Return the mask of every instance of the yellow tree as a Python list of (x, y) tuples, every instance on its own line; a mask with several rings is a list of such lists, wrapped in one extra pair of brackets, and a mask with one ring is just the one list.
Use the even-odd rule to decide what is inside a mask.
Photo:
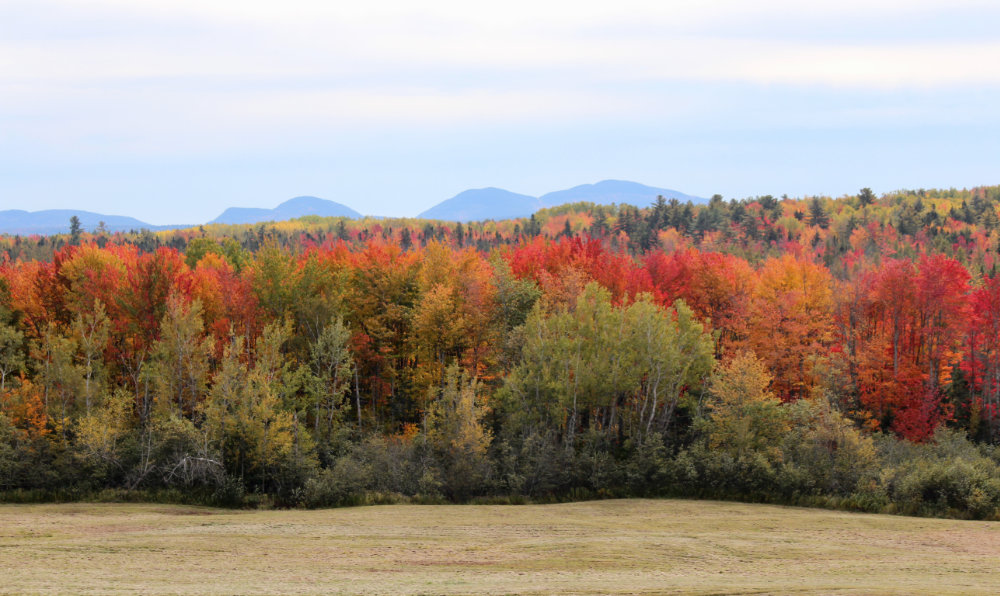
[[(287, 322), (267, 324), (252, 353), (247, 355), (243, 338), (237, 336), (226, 348), (211, 390), (202, 408), (204, 415), (203, 429), (208, 440), (218, 446), (231, 473), (270, 490), (281, 491), (302, 478), (295, 478), (316, 465), (312, 441), (297, 419), (295, 411), (288, 407), (289, 363), (282, 348), (289, 338), (291, 325)], [(252, 357), (253, 365), (246, 363)]]
[(102, 465), (117, 468), (121, 467), (124, 454), (124, 446), (133, 430), (133, 398), (127, 390), (119, 389), (107, 397), (100, 406), (93, 409), (80, 418), (76, 433), (76, 445), (85, 457)]
[(496, 289), (492, 281), (493, 269), (479, 254), (472, 250), (455, 251), (433, 241), (425, 249), (417, 282), (421, 296), (414, 309), (411, 345), (418, 363), (418, 369), (415, 377), (418, 397), (426, 394), (429, 389), (443, 387), (446, 368), (457, 361), (475, 376), (481, 376), (492, 362), (497, 348)]
[(709, 388), (710, 398), (708, 405), (710, 412), (707, 428), (709, 445), (713, 448), (727, 451), (738, 457), (750, 451), (775, 450), (787, 426), (781, 407), (781, 403), (768, 388), (771, 382), (771, 377), (765, 366), (752, 352), (741, 352), (728, 362), (720, 365), (712, 375)]
[(492, 438), (490, 431), (482, 425), (487, 412), (479, 395), (478, 383), (462, 371), (455, 363), (447, 368), (444, 385), (431, 403), (427, 421), (427, 438), (443, 464), (444, 472), (444, 486), (453, 498), (464, 498), (479, 485), (489, 466), (486, 455)]

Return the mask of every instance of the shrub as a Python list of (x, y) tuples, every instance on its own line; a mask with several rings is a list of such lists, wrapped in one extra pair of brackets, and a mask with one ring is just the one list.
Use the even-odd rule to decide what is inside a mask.
[(308, 507), (327, 507), (360, 503), (366, 491), (370, 490), (372, 483), (372, 471), (370, 466), (352, 456), (344, 456), (337, 459), (332, 467), (321, 471), (315, 476), (306, 481), (303, 490), (302, 504)]
[(1000, 467), (962, 434), (940, 428), (929, 443), (916, 444), (888, 439), (883, 442), (883, 482), (890, 499), (901, 513), (980, 518), (996, 518), (1000, 509)]
[(782, 441), (782, 458), (786, 470), (783, 474), (798, 476), (798, 490), (806, 494), (825, 494), (843, 496), (853, 493), (861, 480), (877, 477), (879, 462), (874, 443), (871, 437), (864, 434), (824, 400), (804, 399), (784, 406), (791, 426)]

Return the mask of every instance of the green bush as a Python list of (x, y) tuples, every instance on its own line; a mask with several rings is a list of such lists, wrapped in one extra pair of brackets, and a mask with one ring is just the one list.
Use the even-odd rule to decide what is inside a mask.
[(1000, 512), (1000, 468), (991, 457), (962, 434), (941, 428), (929, 443), (917, 444), (887, 439), (882, 442), (883, 460), (882, 482), (895, 509), (903, 513), (922, 515), (945, 515), (953, 517), (996, 518)]
[(655, 434), (638, 444), (627, 444), (626, 449), (628, 456), (624, 463), (625, 486), (627, 494), (639, 496), (655, 496), (668, 494), (670, 477), (668, 472), (669, 456), (660, 436)]
[(238, 507), (244, 505), (247, 493), (241, 478), (226, 475), (212, 494), (209, 500), (210, 504), (222, 507)]
[(853, 493), (862, 480), (877, 477), (879, 462), (874, 442), (871, 437), (864, 434), (824, 400), (802, 400), (785, 406), (791, 429), (783, 437), (781, 448), (785, 471), (784, 475), (797, 478), (794, 482), (789, 477), (788, 484), (796, 486), (796, 490), (803, 494), (847, 496)]
[(372, 470), (368, 465), (351, 456), (345, 456), (337, 459), (332, 467), (321, 471), (315, 476), (307, 480), (303, 488), (302, 504), (308, 507), (328, 507), (355, 504), (359, 502), (364, 494), (372, 487)]

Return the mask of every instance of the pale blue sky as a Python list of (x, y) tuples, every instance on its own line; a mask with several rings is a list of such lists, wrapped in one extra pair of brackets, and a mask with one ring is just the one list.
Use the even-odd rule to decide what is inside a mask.
[(627, 179), (697, 195), (816, 194), (842, 195), (867, 185), (877, 190), (1000, 184), (1000, 4), (992, 0), (690, 1), (543, 2), (515, 0), (483, 7), (471, 2), (156, 1), (118, 0), (0, 0), (0, 209), (76, 208), (134, 216), (154, 224), (207, 222), (229, 206), (272, 207), (292, 196), (310, 194), (338, 201), (369, 214), (411, 216), (467, 188), (494, 186), (533, 195), (608, 178)]

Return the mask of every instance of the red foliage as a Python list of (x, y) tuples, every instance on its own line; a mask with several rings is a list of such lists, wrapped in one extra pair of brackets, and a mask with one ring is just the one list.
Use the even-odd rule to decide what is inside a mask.
[(634, 298), (639, 293), (656, 291), (648, 272), (626, 254), (610, 252), (600, 240), (573, 237), (551, 241), (537, 236), (531, 241), (506, 252), (505, 257), (515, 277), (533, 279), (554, 302), (567, 305), (572, 304), (580, 290), (590, 281), (596, 281), (611, 292), (613, 300), (619, 304)]
[(688, 249), (670, 254), (659, 252), (650, 253), (645, 259), (644, 266), (654, 286), (654, 292), (663, 304), (669, 304), (678, 299), (682, 300), (701, 318), (711, 323), (714, 328), (721, 331), (721, 346), (728, 347), (746, 337), (748, 309), (755, 283), (754, 271), (746, 261), (736, 256)]

